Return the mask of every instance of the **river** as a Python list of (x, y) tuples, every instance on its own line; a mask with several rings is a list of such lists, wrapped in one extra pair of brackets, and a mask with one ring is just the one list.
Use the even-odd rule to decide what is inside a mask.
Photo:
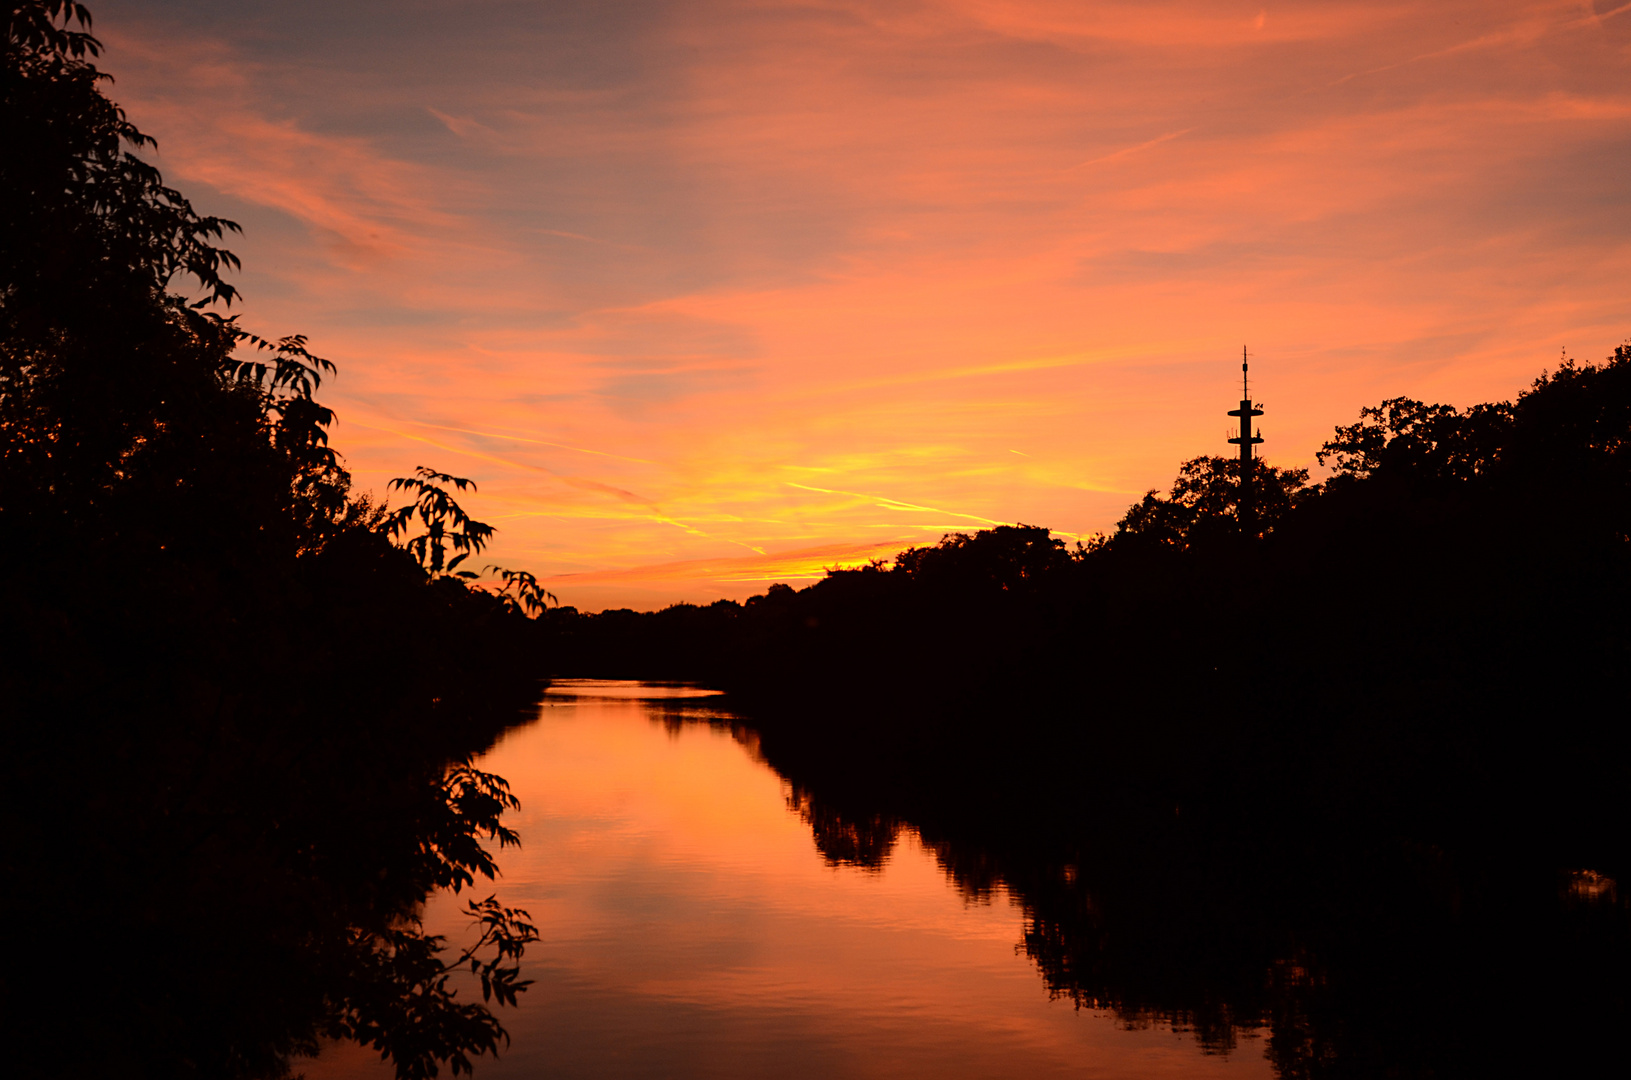
[[(1263, 1040), (1246, 1031), (1229, 1053), (1208, 1051), (1190, 1034), (1160, 1023), (1131, 1023), (1050, 996), (1034, 964), (1019, 947), (1022, 913), (1003, 887), (973, 898), (960, 891), (909, 830), (877, 869), (824, 859), (785, 781), (756, 757), (752, 740), (699, 689), (624, 682), (572, 681), (552, 685), (534, 723), (510, 731), (477, 765), (507, 778), (523, 804), (510, 818), (524, 846), (501, 853), (500, 900), (530, 910), (542, 938), (527, 951), (523, 973), (535, 981), (516, 1008), (499, 1010), (513, 1043), (499, 1060), (478, 1059), (479, 1080), (545, 1077), (1104, 1077), (1268, 1077)], [(372, 1080), (393, 1075), (371, 1051), (344, 1044), (296, 1067), (311, 1080)], [(429, 928), (458, 941), (465, 930), (457, 910), (466, 898), (434, 898), (424, 915)]]

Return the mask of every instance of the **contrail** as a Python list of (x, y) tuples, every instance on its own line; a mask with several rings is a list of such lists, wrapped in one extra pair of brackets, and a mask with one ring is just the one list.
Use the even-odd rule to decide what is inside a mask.
[(501, 433), (490, 432), (447, 425), (434, 424), (422, 421), (406, 421), (417, 426), (469, 434), (485, 437), (502, 439), (552, 447), (579, 453), (644, 464), (659, 465), (657, 462), (549, 441)]
[[(352, 423), (374, 430), (387, 432), (412, 441), (421, 442), (441, 449), (512, 468), (540, 473), (574, 488), (610, 495), (620, 501), (640, 506), (655, 520), (694, 535), (709, 539), (720, 539), (666, 514), (651, 500), (624, 489), (600, 482), (559, 473), (544, 467), (441, 442), (431, 438), (395, 428), (372, 424), (352, 419)], [(751, 546), (734, 541), (728, 541), (755, 550)]]
[(1112, 153), (1104, 156), (1079, 163), (1068, 168), (1076, 169), (1121, 158), (1155, 146), (1193, 132), (1196, 128), (1192, 127), (1187, 129), (1171, 132), (1145, 142)]
[(901, 510), (946, 514), (953, 517), (964, 518), (993, 526), (1012, 524), (976, 515), (967, 514), (920, 505), (871, 494), (835, 489), (821, 488), (789, 481), (782, 481), (789, 486), (818, 493), (837, 494), (866, 499), (883, 508)]

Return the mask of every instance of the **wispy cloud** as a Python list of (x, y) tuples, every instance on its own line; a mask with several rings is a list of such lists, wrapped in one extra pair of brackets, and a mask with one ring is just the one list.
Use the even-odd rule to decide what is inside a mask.
[(877, 495), (833, 489), (823, 488), (786, 481), (787, 486), (807, 491), (846, 496), (864, 501), (889, 510), (932, 513), (970, 520), (981, 524), (993, 526), (1012, 523), (999, 521), (981, 516), (950, 511)]
[(1194, 132), (1195, 128), (1186, 128), (1181, 130), (1171, 132), (1120, 150), (1081, 162), (1072, 168), (1081, 168), (1117, 160)]
[(478, 475), (473, 509), (502, 526), (493, 557), (551, 577), (579, 605), (747, 595), (772, 577), (820, 575), (816, 551), (866, 559), (953, 527), (1036, 521), (1076, 535), (1109, 527), (1137, 492), (1165, 485), (1182, 458), (1220, 450), (1241, 342), (1252, 346), (1274, 459), (1299, 463), (1362, 404), (1399, 393), (1463, 402), (1509, 395), (1566, 343), (1586, 355), (1607, 350), (1631, 328), (1631, 197), (1620, 182), (1631, 125), (1631, 4), (1473, 0), (1252, 4), (964, 0), (918, 5), (852, 0), (744, 5), (706, 0), (637, 17), (583, 5), (522, 5), (500, 33), (439, 4), (402, 10), (385, 36), (360, 12), (330, 9), (319, 33), (308, 8), (250, 0), (183, 25), (164, 5), (138, 4), (100, 22), (117, 95), (161, 142), (160, 166), (205, 209), (244, 221), (246, 320), (269, 331), (302, 330), (342, 371), (323, 391), (342, 417), (336, 440), (365, 490), (424, 462)]

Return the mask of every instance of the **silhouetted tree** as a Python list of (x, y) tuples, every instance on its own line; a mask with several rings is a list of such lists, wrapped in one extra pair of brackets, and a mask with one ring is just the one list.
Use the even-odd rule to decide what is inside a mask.
[(1429, 405), (1406, 398), (1396, 398), (1360, 410), (1360, 422), (1340, 428), (1316, 455), (1321, 465), (1329, 466), (1344, 480), (1367, 480), (1381, 473), (1407, 475), (1426, 481), (1469, 481), (1487, 472), (1511, 426), (1511, 407), (1506, 403), (1476, 406), (1464, 413), (1445, 405)]
[[(1238, 458), (1214, 456), (1194, 458), (1184, 463), (1168, 497), (1151, 490), (1118, 521), (1115, 532), (1099, 544), (1155, 543), (1182, 549), (1197, 545), (1215, 544), (1240, 534), (1241, 463)], [(1280, 468), (1258, 460), (1253, 463), (1253, 523), (1258, 536), (1270, 534), (1296, 504), (1317, 493), (1317, 488), (1308, 488), (1309, 470)]]
[(534, 933), (523, 912), (476, 900), (477, 952), (455, 959), (416, 920), (429, 891), (466, 888), (495, 869), (482, 843), (515, 839), (498, 818), (513, 802), (501, 780), (470, 769), (467, 759), (515, 719), (536, 690), (533, 623), (503, 599), (446, 578), (437, 540), (464, 555), (488, 535), (462, 517), (424, 545), (431, 571), (388, 541), (386, 513), (359, 497), (326, 435), (335, 417), (312, 396), (332, 367), (297, 336), (261, 339), (221, 312), (238, 294), (223, 277), (238, 261), (217, 243), (237, 226), (196, 212), (141, 155), (153, 145), (105, 95), (86, 9), (60, 0), (15, 0), (7, 5), (0, 79), (0, 691), (8, 705), (0, 742), (0, 920), (37, 927), (40, 911), (94, 907), (94, 916), (19, 935), (0, 990), (13, 1069), (56, 1076), (278, 1077), (323, 1034), (357, 1038), (387, 1053), (403, 1077), (426, 1076), (497, 1048), (503, 1031), (487, 1008), (455, 997), (450, 971), (460, 965), (501, 1005), (524, 986), (514, 963)]
[(895, 556), (894, 571), (925, 583), (943, 582), (964, 587), (988, 586), (1004, 592), (1038, 587), (1070, 562), (1062, 540), (1052, 537), (1046, 528), (1023, 525), (1000, 525), (972, 534), (957, 533), (945, 535), (936, 547), (912, 547)]

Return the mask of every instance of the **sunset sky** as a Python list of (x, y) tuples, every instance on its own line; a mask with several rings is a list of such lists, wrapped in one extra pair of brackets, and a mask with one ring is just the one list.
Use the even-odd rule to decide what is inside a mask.
[(1561, 353), (1599, 359), (1631, 332), (1631, 2), (1366, 2), (752, 2), (97, 0), (92, 6), (114, 97), (161, 145), (156, 161), (201, 210), (240, 220), (244, 325), (265, 334), (302, 333), (341, 369), (319, 396), (340, 414), (335, 440), (364, 491), (423, 464), (478, 480), (467, 509), (500, 528), (490, 560), (537, 573), (564, 602), (588, 609), (739, 597), (993, 522), (1041, 523), (1070, 538), (1108, 528), (1145, 489), (1168, 485), (1181, 459), (1223, 451), (1243, 345), (1249, 346), (1271, 462), (1299, 466), (1363, 405), (1400, 394), (1463, 405), (1511, 396)]

